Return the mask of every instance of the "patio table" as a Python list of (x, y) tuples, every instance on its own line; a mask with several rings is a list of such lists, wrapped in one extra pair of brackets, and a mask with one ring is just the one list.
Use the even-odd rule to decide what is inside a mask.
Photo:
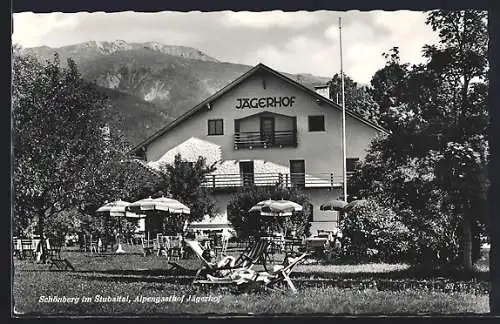
[(305, 241), (306, 249), (318, 247), (322, 247), (327, 243), (328, 239), (327, 237), (309, 237), (311, 238), (306, 238)]

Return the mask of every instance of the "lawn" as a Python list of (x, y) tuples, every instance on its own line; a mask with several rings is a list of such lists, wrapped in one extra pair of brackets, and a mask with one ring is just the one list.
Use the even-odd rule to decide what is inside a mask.
[[(323, 265), (319, 264), (298, 265), (292, 277), (299, 291), (297, 294), (265, 291), (240, 293), (231, 288), (190, 288), (191, 276), (173, 276), (165, 270), (168, 266), (165, 258), (136, 254), (93, 256), (78, 252), (65, 251), (63, 256), (69, 259), (76, 268), (76, 272), (60, 271), (49, 271), (47, 266), (14, 259), (13, 294), (16, 314), (35, 315), (39, 314), (64, 315), (130, 315), (231, 313), (274, 314), (278, 313), (385, 314), (407, 313), (416, 314), (487, 313), (489, 309), (488, 302), (488, 282), (481, 277), (464, 280), (438, 276), (431, 278), (434, 274), (400, 264)], [(432, 281), (446, 280), (446, 285), (453, 283), (456, 287), (464, 285), (470, 289), (447, 290)], [(180, 261), (188, 268), (195, 269), (200, 263), (195, 259)]]

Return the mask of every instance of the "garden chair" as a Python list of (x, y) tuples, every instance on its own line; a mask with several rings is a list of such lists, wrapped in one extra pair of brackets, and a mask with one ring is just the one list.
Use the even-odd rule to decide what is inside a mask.
[(154, 254), (153, 253), (153, 247), (154, 246), (150, 245), (150, 241), (147, 240), (143, 237), (141, 237), (141, 243), (143, 251), (143, 255), (145, 256)]
[(222, 256), (226, 256), (227, 251), (229, 243), (229, 237), (223, 235), (221, 239), (221, 243), (222, 247), (221, 248), (221, 254)]
[(251, 269), (242, 269), (235, 271), (225, 278), (217, 278), (210, 275), (207, 275), (208, 280), (220, 283), (228, 283), (235, 284), (238, 288), (243, 289), (243, 287), (264, 287), (265, 289), (282, 291), (282, 289), (275, 287), (285, 282), (293, 293), (298, 292), (290, 277), (290, 275), (294, 267), (305, 259), (310, 254), (306, 252), (296, 258), (286, 258), (283, 264), (275, 266), (273, 270), (269, 272), (267, 271), (257, 272)]
[(182, 237), (176, 236), (172, 236), (168, 237), (167, 257), (170, 261), (170, 259), (175, 260), (179, 260), (183, 258), (184, 252), (182, 244)]
[(102, 242), (100, 238), (92, 237), (94, 236), (90, 235), (89, 246), (89, 250), (91, 254), (96, 253), (96, 254), (100, 254), (102, 249)]
[(266, 269), (266, 261), (269, 257), (268, 252), (268, 248), (270, 247), (270, 243), (268, 240), (260, 239), (247, 247), (239, 256), (236, 260), (235, 265), (239, 267), (251, 267), (260, 261)]
[[(198, 280), (199, 276), (203, 274), (207, 275), (209, 274), (215, 277), (226, 277), (232, 270), (245, 268), (249, 269), (257, 262), (262, 259), (265, 259), (264, 255), (268, 246), (268, 242), (264, 241), (259, 241), (254, 248), (249, 251), (249, 253), (243, 253), (236, 259), (231, 256), (227, 256), (217, 263), (213, 263), (210, 258), (206, 256), (208, 250), (204, 250), (198, 241), (192, 240), (185, 240), (186, 244), (191, 248), (202, 263), (202, 266), (198, 269), (194, 278), (192, 284), (203, 282)], [(176, 263), (170, 262), (168, 263), (178, 268), (183, 268), (182, 266)]]
[(22, 254), (21, 256), (22, 251), (21, 240), (16, 237), (14, 237), (13, 240), (13, 256), (19, 258), (19, 259), (22, 258)]
[(29, 258), (33, 260), (34, 260), (35, 256), (35, 250), (33, 247), (33, 241), (30, 239), (21, 239), (21, 254), (22, 258)]

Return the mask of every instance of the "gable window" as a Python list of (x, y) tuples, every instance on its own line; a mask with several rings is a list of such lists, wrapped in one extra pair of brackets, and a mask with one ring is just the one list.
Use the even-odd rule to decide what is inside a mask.
[(208, 135), (222, 135), (224, 134), (223, 129), (223, 119), (211, 119), (209, 120), (208, 121)]
[(325, 122), (324, 117), (323, 115), (319, 115), (317, 116), (308, 116), (308, 120), (309, 132), (316, 132), (325, 131)]
[(346, 171), (347, 173), (351, 173), (354, 172), (359, 161), (359, 158), (347, 158), (346, 161)]

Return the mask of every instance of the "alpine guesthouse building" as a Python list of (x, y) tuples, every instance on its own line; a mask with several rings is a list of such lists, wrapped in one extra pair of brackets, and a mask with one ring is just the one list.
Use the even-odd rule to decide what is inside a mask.
[[(195, 162), (200, 155), (206, 157), (208, 165), (215, 162), (217, 169), (207, 177), (205, 185), (213, 187), (213, 194), (220, 214), (205, 220), (214, 226), (227, 224), (227, 206), (233, 192), (244, 185), (267, 186), (280, 182), (285, 186), (300, 186), (309, 197), (312, 205), (311, 234), (320, 229), (331, 230), (337, 226), (338, 216), (336, 212), (319, 210), (320, 205), (330, 200), (339, 198), (343, 195), (342, 107), (329, 99), (326, 87), (318, 87), (315, 91), (262, 64), (258, 64), (228, 85), (190, 110), (134, 148), (134, 154), (154, 168), (160, 164), (173, 162), (175, 155), (180, 153), (183, 158)], [(351, 171), (354, 163), (363, 159), (371, 140), (385, 130), (346, 109), (346, 144), (347, 172)]]

